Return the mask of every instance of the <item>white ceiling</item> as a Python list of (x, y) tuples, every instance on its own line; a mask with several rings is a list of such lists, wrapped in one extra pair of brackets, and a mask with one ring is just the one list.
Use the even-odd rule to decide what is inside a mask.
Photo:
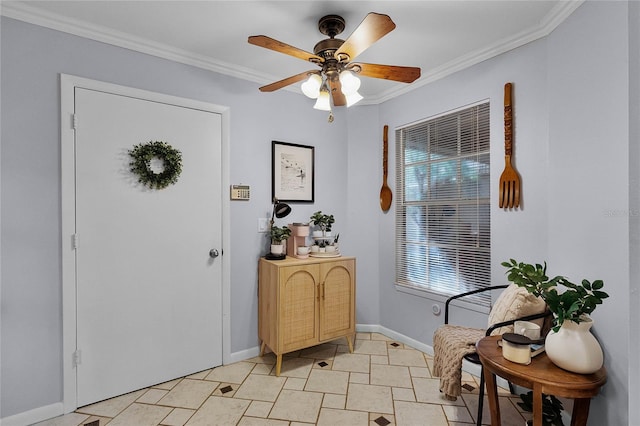
[[(464, 68), (547, 35), (579, 6), (582, 1), (507, 0), (497, 1), (472, 0), (468, 1), (290, 1), (193, 1), (189, 0), (167, 1), (144, 0), (140, 1), (17, 1), (3, 0), (0, 7), (2, 15), (170, 59), (256, 82), (262, 85), (308, 70), (318, 69), (315, 65), (280, 53), (248, 44), (247, 37), (251, 35), (265, 35), (312, 53), (314, 44), (326, 37), (318, 31), (317, 21), (326, 14), (339, 14), (346, 20), (346, 29), (338, 38), (346, 39), (369, 12), (383, 13), (390, 16), (398, 27), (357, 57), (361, 62), (421, 67), (422, 77), (411, 85), (363, 77), (360, 92), (366, 97), (362, 104), (378, 103)], [(297, 84), (286, 89), (300, 91)]]

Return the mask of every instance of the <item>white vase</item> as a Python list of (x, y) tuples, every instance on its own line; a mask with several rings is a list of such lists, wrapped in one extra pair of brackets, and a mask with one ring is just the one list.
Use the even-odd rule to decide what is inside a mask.
[(559, 367), (572, 372), (584, 374), (594, 373), (602, 367), (603, 363), (603, 352), (601, 346), (590, 330), (593, 324), (590, 318), (582, 322), (578, 323), (567, 320), (564, 321), (558, 332), (550, 331), (545, 340), (545, 350), (550, 360)]
[(284, 245), (280, 244), (272, 244), (270, 248), (271, 253), (275, 255), (282, 255), (284, 251)]

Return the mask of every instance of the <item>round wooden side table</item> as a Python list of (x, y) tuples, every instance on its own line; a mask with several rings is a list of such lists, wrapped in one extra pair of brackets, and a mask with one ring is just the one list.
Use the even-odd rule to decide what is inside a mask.
[(502, 336), (490, 336), (481, 339), (476, 345), (478, 354), (483, 367), (491, 416), (491, 426), (500, 426), (501, 423), (495, 376), (499, 376), (514, 384), (533, 390), (533, 416), (534, 426), (542, 426), (542, 394), (552, 395), (574, 399), (571, 426), (586, 425), (588, 416), (591, 397), (596, 396), (600, 388), (606, 383), (607, 375), (605, 367), (592, 374), (577, 374), (562, 369), (554, 365), (545, 353), (540, 354), (534, 357), (529, 365), (518, 364), (507, 360), (502, 356), (502, 348), (497, 344)]

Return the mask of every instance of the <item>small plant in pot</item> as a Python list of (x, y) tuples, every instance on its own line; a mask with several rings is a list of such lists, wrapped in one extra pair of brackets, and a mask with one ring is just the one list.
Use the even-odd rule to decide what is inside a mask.
[(271, 246), (271, 253), (275, 255), (282, 255), (284, 251), (284, 245), (281, 243), (291, 236), (291, 229), (286, 226), (279, 227), (277, 226), (272, 226), (270, 230)]
[[(576, 323), (588, 321), (588, 317), (605, 298), (610, 296), (602, 290), (604, 284), (602, 280), (596, 280), (592, 283), (585, 279), (579, 284), (574, 284), (564, 277), (559, 276), (549, 279), (546, 274), (546, 261), (543, 266), (539, 264), (535, 265), (519, 262), (511, 258), (509, 262), (503, 262), (502, 266), (508, 268), (507, 279), (517, 285), (524, 288), (530, 293), (542, 298), (546, 302), (549, 309), (554, 315), (554, 331), (558, 331), (565, 321), (572, 321)], [(561, 293), (557, 292), (559, 284), (567, 288)]]
[[(604, 284), (602, 280), (589, 281), (584, 278), (580, 284), (576, 284), (561, 276), (550, 278), (546, 275), (546, 261), (543, 265), (537, 264), (533, 265), (510, 259), (509, 263), (503, 261), (502, 266), (508, 268), (507, 279), (517, 285), (524, 288), (530, 293), (543, 299), (554, 316), (553, 330), (545, 338), (545, 350), (550, 360), (559, 367), (569, 371), (584, 374), (594, 373), (602, 367), (603, 361), (603, 353), (600, 344), (590, 331), (593, 324), (590, 314), (609, 296), (606, 292), (602, 291)], [(564, 291), (559, 291), (560, 286), (564, 287)]]
[(323, 237), (329, 235), (331, 231), (333, 223), (336, 223), (333, 215), (322, 214), (322, 211), (317, 211), (310, 217), (310, 221), (317, 227), (318, 227), (320, 232), (314, 232), (314, 237)]
[[(542, 394), (542, 426), (564, 426), (562, 419), (562, 415), (563, 407), (562, 402), (552, 395), (548, 395)], [(522, 402), (518, 402), (517, 405), (527, 412), (533, 412), (533, 391), (529, 391), (528, 393), (520, 395)], [(528, 420), (526, 425), (532, 426), (534, 421)]]

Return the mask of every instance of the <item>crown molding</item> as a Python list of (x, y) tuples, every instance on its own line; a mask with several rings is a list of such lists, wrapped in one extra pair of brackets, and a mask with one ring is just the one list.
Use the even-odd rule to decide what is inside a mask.
[(368, 103), (381, 103), (406, 93), (482, 62), (547, 36), (575, 11), (586, 0), (570, 0), (558, 4), (541, 22), (537, 27), (530, 28), (509, 38), (503, 39), (485, 49), (476, 51), (457, 58), (427, 72), (420, 78), (410, 85), (384, 92), (377, 99), (367, 99)]
[(185, 64), (239, 78), (259, 83), (264, 81), (264, 75), (249, 69), (217, 60), (203, 55), (199, 55), (161, 43), (157, 43), (152, 40), (137, 37), (127, 33), (117, 31), (97, 25), (90, 25), (82, 21), (43, 11), (23, 3), (3, 2), (0, 11), (2, 15), (25, 22), (93, 40)]
[[(43, 11), (24, 3), (2, 2), (0, 8), (1, 15), (29, 23), (154, 56), (261, 84), (272, 82), (276, 77), (191, 52), (103, 27)], [(519, 47), (548, 35), (586, 0), (570, 0), (559, 2), (537, 25), (511, 37), (499, 41), (485, 49), (470, 53), (429, 71), (410, 85), (404, 85), (387, 90), (376, 97), (369, 96), (358, 105), (372, 105), (381, 103), (426, 85), (491, 58)], [(283, 89), (301, 94), (298, 86)]]

